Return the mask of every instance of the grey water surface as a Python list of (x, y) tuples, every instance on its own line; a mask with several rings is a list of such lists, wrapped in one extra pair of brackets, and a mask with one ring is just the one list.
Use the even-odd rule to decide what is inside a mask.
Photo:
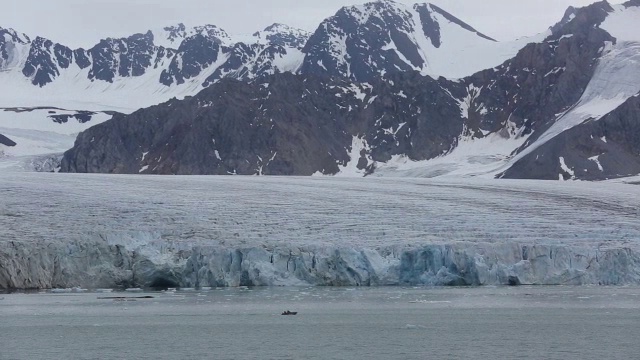
[[(640, 352), (640, 287), (560, 287), (407, 288), (395, 287), (367, 288), (246, 288), (140, 293), (17, 293), (0, 295), (0, 359), (501, 359), (635, 359)], [(119, 300), (98, 298), (119, 296), (134, 297), (147, 295), (154, 298)], [(283, 310), (298, 311), (297, 316), (281, 316)]]

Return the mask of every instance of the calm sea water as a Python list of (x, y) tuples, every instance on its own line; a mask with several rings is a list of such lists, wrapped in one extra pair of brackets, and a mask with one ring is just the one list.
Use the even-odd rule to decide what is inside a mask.
[[(536, 287), (499, 288), (310, 288), (225, 289), (191, 292), (130, 294), (0, 294), (0, 359), (462, 359), (637, 359), (640, 355), (640, 288), (616, 287)], [(103, 296), (136, 296), (151, 295), (155, 298), (124, 301), (97, 299)], [(283, 310), (299, 311), (298, 316), (280, 316)]]

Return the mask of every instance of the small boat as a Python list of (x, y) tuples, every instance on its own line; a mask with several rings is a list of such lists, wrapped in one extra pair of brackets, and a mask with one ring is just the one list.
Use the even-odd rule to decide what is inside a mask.
[(286, 311), (285, 311), (280, 315), (297, 315), (298, 312), (292, 312), (288, 310)]

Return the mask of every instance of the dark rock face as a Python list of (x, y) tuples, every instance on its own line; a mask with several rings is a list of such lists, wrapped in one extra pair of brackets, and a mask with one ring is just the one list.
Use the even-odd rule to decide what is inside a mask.
[(630, 0), (624, 3), (623, 4), (626, 8), (633, 7), (640, 7), (640, 0)]
[(165, 27), (164, 30), (168, 32), (167, 39), (172, 42), (174, 42), (184, 38), (187, 36), (186, 27), (183, 23), (179, 23), (178, 25)]
[(109, 39), (103, 40), (98, 44), (89, 50), (88, 53), (93, 61), (91, 69), (89, 73), (89, 79), (94, 80), (94, 79), (109, 82), (113, 82), (116, 76), (125, 77), (134, 77), (143, 75), (150, 66), (156, 52), (156, 48), (153, 43), (153, 35), (150, 31), (145, 34), (137, 34), (128, 38), (120, 39)]
[[(344, 7), (334, 16), (324, 21), (315, 33), (310, 38), (303, 50), (306, 56), (300, 71), (309, 74), (341, 76), (357, 81), (366, 82), (378, 77), (382, 73), (412, 70), (411, 66), (404, 62), (395, 51), (384, 50), (385, 46), (395, 39), (398, 44), (398, 51), (404, 55), (416, 68), (422, 66), (424, 60), (420, 57), (415, 48), (405, 34), (415, 31), (409, 21), (411, 14), (399, 12), (394, 3), (390, 2), (367, 3), (361, 7)], [(369, 16), (366, 21), (362, 20), (369, 11), (376, 16)]]
[(524, 157), (517, 162), (500, 177), (506, 178), (515, 178), (522, 179), (531, 178), (553, 180), (563, 179), (600, 180), (640, 174), (640, 106), (640, 96), (636, 96), (629, 99), (621, 106), (598, 121), (590, 121), (577, 126), (562, 133)]
[[(457, 102), (440, 89), (444, 83), (414, 74), (405, 74), (396, 79), (399, 86), (380, 81), (371, 87), (355, 84), (342, 80), (283, 73), (248, 83), (225, 80), (184, 101), (177, 100), (139, 111), (129, 116), (117, 116), (80, 134), (73, 149), (66, 153), (62, 162), (62, 172), (144, 173), (165, 174), (223, 174), (310, 175), (316, 173), (333, 174), (350, 161), (354, 161), (362, 171), (373, 171), (374, 161), (385, 161), (395, 154), (408, 153), (414, 159), (424, 159), (434, 157), (449, 149), (463, 128)], [(360, 138), (373, 150), (361, 152), (351, 159), (353, 137)], [(425, 99), (442, 101), (441, 108), (418, 107)], [(417, 95), (413, 100), (401, 93), (408, 88)]]
[(17, 144), (13, 141), (5, 136), (1, 134), (0, 135), (0, 144), (3, 145), (10, 147), (16, 146)]
[(181, 84), (185, 82), (185, 79), (189, 79), (198, 75), (207, 67), (217, 59), (221, 49), (219, 44), (214, 38), (208, 37), (198, 34), (184, 40), (180, 46), (177, 54), (173, 59), (168, 69), (163, 71), (160, 79), (161, 83), (168, 86), (174, 83)]
[(74, 58), (77, 65), (82, 69), (84, 69), (90, 66), (91, 66), (91, 61), (89, 57), (88, 58), (88, 53), (83, 49), (77, 49), (75, 50), (74, 51)]
[(68, 68), (73, 60), (73, 50), (59, 44), (55, 44), (51, 41), (41, 37), (37, 37), (31, 44), (30, 52), (22, 72), (25, 76), (31, 78), (33, 84), (41, 87), (53, 81), (60, 73), (59, 69), (64, 69)]

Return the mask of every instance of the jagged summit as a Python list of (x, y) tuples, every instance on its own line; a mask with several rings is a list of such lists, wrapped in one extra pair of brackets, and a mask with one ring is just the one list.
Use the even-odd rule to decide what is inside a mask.
[(360, 5), (343, 7), (333, 16), (327, 19), (320, 25), (303, 50), (307, 55), (301, 70), (317, 74), (338, 73), (342, 76), (359, 81), (368, 81), (377, 75), (400, 71), (418, 71), (425, 75), (436, 77), (461, 78), (477, 71), (499, 65), (525, 44), (521, 43), (499, 43), (437, 6), (426, 3), (411, 6), (391, 1), (378, 1)]
[(233, 43), (231, 36), (223, 29), (215, 25), (208, 24), (198, 26), (188, 27), (183, 23), (178, 23), (180, 24), (165, 27), (160, 30), (154, 30), (154, 44), (158, 46), (163, 46), (166, 48), (178, 49), (181, 43), (187, 38), (199, 35), (212, 39), (218, 43), (227, 45)]
[(254, 33), (253, 36), (259, 42), (264, 42), (275, 45), (291, 47), (301, 49), (306, 43), (311, 35), (311, 33), (304, 30), (291, 27), (290, 26), (278, 23), (274, 23), (263, 30)]
[(573, 33), (578, 30), (586, 24), (589, 24), (594, 27), (599, 27), (600, 25), (614, 9), (608, 1), (603, 0), (586, 6), (578, 8), (571, 6), (567, 9), (561, 21), (549, 28), (551, 29), (553, 35), (565, 35)]
[(12, 41), (23, 43), (27, 43), (31, 40), (30, 39), (26, 34), (20, 33), (19, 33), (13, 29), (0, 27), (0, 43), (2, 43)]

